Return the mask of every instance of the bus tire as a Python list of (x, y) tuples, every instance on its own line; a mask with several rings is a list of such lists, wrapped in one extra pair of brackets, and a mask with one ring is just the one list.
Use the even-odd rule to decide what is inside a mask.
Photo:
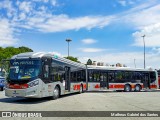
[(60, 94), (60, 89), (57, 85), (54, 89), (52, 99), (55, 100), (59, 98)]
[(81, 83), (80, 88), (79, 94), (80, 92), (80, 94), (83, 93), (83, 85)]
[(128, 84), (126, 84), (124, 88), (125, 93), (126, 92), (130, 92), (131, 90), (131, 86)]
[(135, 92), (140, 92), (141, 91), (141, 87), (138, 83), (136, 86), (135, 84)]

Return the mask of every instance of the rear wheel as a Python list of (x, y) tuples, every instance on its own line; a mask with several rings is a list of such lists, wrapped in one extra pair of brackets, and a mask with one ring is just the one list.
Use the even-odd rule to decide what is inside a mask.
[(54, 89), (52, 99), (54, 100), (58, 98), (59, 98), (60, 94), (60, 90), (58, 86), (57, 85)]
[(126, 86), (125, 84), (124, 91), (126, 92), (130, 92), (131, 91), (131, 87), (128, 83)]
[(141, 91), (141, 86), (140, 85), (136, 85), (135, 88), (136, 93), (137, 92)]

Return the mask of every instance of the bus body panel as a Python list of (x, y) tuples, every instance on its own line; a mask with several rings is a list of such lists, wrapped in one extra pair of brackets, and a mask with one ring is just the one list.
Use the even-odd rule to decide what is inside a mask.
[(6, 88), (5, 93), (6, 96), (11, 97), (20, 97), (33, 98), (37, 98), (48, 97), (53, 96), (53, 91), (55, 87), (55, 86), (59, 86), (60, 88), (60, 95), (63, 95), (71, 93), (78, 92), (80, 91), (80, 87), (82, 84), (84, 92), (86, 90), (86, 86), (87, 86), (85, 82), (71, 83), (71, 87), (70, 92), (67, 90), (65, 90), (65, 82), (59, 82), (61, 81), (49, 83), (45, 84), (41, 79), (37, 79), (35, 80), (34, 80), (28, 83), (28, 84), (32, 83), (36, 81), (38, 81), (39, 84), (35, 86), (27, 88), (28, 89), (10, 89)]

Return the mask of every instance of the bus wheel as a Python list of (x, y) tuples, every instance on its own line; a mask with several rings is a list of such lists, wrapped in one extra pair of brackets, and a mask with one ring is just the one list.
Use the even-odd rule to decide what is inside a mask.
[(131, 87), (128, 83), (126, 86), (125, 84), (124, 91), (126, 92), (130, 92), (131, 91)]
[(54, 100), (58, 98), (59, 98), (60, 94), (60, 90), (58, 86), (57, 85), (54, 89), (52, 99)]
[(136, 93), (137, 92), (141, 91), (141, 86), (140, 85), (136, 85), (135, 88)]
[(79, 94), (83, 93), (83, 85), (81, 84), (79, 93), (81, 93)]

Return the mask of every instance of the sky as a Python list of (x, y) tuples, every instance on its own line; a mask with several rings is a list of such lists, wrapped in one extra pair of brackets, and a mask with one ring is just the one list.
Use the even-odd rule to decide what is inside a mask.
[(53, 52), (61, 56), (67, 56), (68, 52), (68, 45), (65, 39), (71, 39), (70, 46), (70, 55), (78, 58), (82, 63), (86, 63), (87, 60), (90, 59), (97, 62), (103, 62), (110, 65), (118, 63), (122, 63), (129, 67), (143, 68), (144, 55), (144, 50), (143, 35), (145, 35), (144, 39), (146, 48), (146, 66), (147, 68), (151, 67), (156, 69), (160, 68), (160, 0), (0, 0), (0, 46), (2, 47), (15, 46), (13, 47), (25, 46), (30, 48), (34, 50), (34, 52)]

